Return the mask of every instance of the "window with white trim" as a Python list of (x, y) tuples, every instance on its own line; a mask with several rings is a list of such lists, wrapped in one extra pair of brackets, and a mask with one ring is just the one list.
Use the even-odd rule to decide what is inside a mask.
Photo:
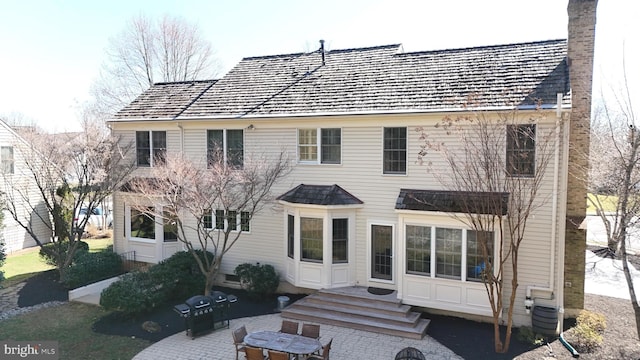
[(466, 260), (467, 274), (467, 280), (472, 281), (482, 281), (486, 270), (485, 257), (490, 263), (493, 261), (494, 233), (484, 231), (482, 232), (467, 230), (467, 253)]
[(287, 217), (287, 255), (288, 257), (293, 259), (294, 257), (295, 241), (295, 216), (290, 214)]
[(313, 129), (298, 129), (298, 158), (301, 163), (320, 164), (341, 164), (341, 128), (315, 128)]
[(155, 222), (154, 218), (149, 215), (153, 213), (153, 208), (151, 207), (145, 211), (141, 211), (137, 209), (130, 209), (130, 236), (135, 238), (148, 239), (155, 239)]
[[(463, 268), (465, 273), (464, 280), (478, 282), (482, 281), (486, 269), (485, 258), (485, 249), (488, 262), (493, 262), (493, 256), (495, 237), (494, 232), (478, 232), (466, 229), (426, 226), (420, 225), (405, 225), (405, 243), (406, 273), (410, 274), (457, 280), (463, 280)], [(431, 272), (432, 264), (435, 269), (435, 273)]]
[(223, 163), (236, 169), (242, 169), (244, 160), (244, 134), (242, 129), (220, 129), (218, 130), (207, 130), (207, 161), (208, 167), (211, 167), (218, 162), (223, 161)]
[(230, 210), (225, 212), (225, 210), (217, 209), (215, 210), (205, 212), (202, 220), (204, 228), (208, 229), (225, 230), (238, 231), (239, 228), (243, 232), (250, 232), (250, 221), (251, 217), (249, 212)]
[(536, 124), (529, 124), (525, 125), (507, 125), (506, 148), (506, 160), (507, 172), (510, 176), (533, 177), (535, 174), (535, 150), (536, 128)]
[(166, 131), (136, 131), (136, 151), (137, 167), (147, 167), (160, 166), (164, 164), (166, 156), (166, 151), (167, 147), (166, 142)]
[(420, 226), (406, 225), (406, 262), (407, 268), (406, 270), (408, 274), (430, 275), (431, 271), (431, 227), (427, 226)]
[(436, 228), (435, 240), (436, 248), (436, 277), (439, 277), (453, 279), (461, 279), (462, 251), (462, 229)]
[(176, 242), (178, 239), (178, 220), (174, 210), (169, 209), (165, 209), (163, 212), (163, 242)]
[(348, 225), (348, 218), (334, 218), (332, 221), (332, 255), (333, 263), (344, 263), (348, 262), (348, 236), (349, 232)]
[(2, 146), (0, 149), (0, 155), (1, 161), (2, 173), (7, 174), (14, 174), (14, 150), (12, 146)]
[(301, 260), (306, 261), (319, 262), (323, 261), (323, 218), (316, 218), (300, 217), (300, 231), (301, 253)]
[(392, 174), (405, 175), (407, 168), (407, 127), (385, 127), (383, 130), (383, 174)]

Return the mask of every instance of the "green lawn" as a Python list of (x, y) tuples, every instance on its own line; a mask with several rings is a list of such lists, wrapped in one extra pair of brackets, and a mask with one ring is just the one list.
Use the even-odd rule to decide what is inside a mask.
[(58, 341), (59, 359), (130, 359), (145, 348), (151, 345), (151, 341), (129, 337), (100, 334), (92, 330), (93, 323), (108, 312), (97, 306), (77, 303), (67, 303), (58, 307), (41, 309), (8, 319), (0, 322), (0, 339), (20, 341)]
[[(110, 313), (98, 306), (70, 302), (53, 308), (41, 309), (0, 321), (0, 339), (20, 341), (58, 341), (59, 359), (129, 359), (153, 343), (146, 340), (128, 337), (101, 334), (93, 331), (92, 327), (95, 321)], [(40, 247), (36, 247), (7, 256), (7, 260), (3, 268), (7, 280), (1, 284), (8, 287), (40, 272), (53, 269), (41, 261), (38, 252)], [(113, 243), (110, 237), (105, 239), (87, 239), (91, 251), (98, 251)]]
[[(20, 282), (40, 272), (49, 270), (55, 268), (41, 261), (39, 254), (39, 247), (32, 248), (23, 250), (16, 254), (12, 254), (8, 255), (5, 263), (2, 269), (4, 271), (5, 281), (3, 281), (2, 286), (7, 287)], [(112, 237), (100, 239), (84, 239), (89, 245), (89, 247), (92, 252), (101, 250), (112, 244)]]

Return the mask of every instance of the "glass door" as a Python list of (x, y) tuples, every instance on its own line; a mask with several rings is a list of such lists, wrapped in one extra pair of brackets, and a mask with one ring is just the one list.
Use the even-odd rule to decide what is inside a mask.
[(371, 225), (371, 277), (377, 279), (388, 280), (392, 280), (393, 260), (393, 226), (377, 225)]

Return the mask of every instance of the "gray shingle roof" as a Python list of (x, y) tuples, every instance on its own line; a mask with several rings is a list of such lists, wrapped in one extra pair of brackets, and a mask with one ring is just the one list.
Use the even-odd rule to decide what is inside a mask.
[(396, 209), (403, 210), (431, 211), (455, 213), (469, 213), (486, 214), (507, 215), (508, 193), (447, 191), (429, 190), (401, 189), (398, 197), (396, 201)]
[(143, 118), (147, 119), (168, 118), (176, 118), (182, 114), (186, 109), (214, 84), (218, 80), (207, 80), (205, 81), (193, 81), (160, 83), (156, 83), (115, 115), (115, 119), (122, 118)]
[[(329, 51), (325, 54), (326, 61), (323, 66), (320, 52), (245, 58), (213, 86), (207, 89), (180, 114), (180, 118), (216, 116), (221, 117), (264, 116), (339, 113), (359, 113), (407, 111), (433, 111), (462, 108), (470, 104), (470, 97), (474, 106), (497, 107), (535, 104), (535, 98), (546, 104), (556, 105), (557, 93), (564, 94), (564, 102), (569, 103), (569, 84), (566, 60), (567, 40), (550, 40), (537, 42), (424, 52), (402, 53), (400, 45)], [(120, 119), (137, 118), (148, 113), (156, 115), (163, 112), (146, 111), (140, 107), (153, 105), (157, 84), (115, 117)], [(159, 109), (173, 110), (171, 106), (165, 105)], [(159, 96), (164, 102), (172, 97)], [(184, 104), (184, 99), (191, 96), (177, 97)]]
[(343, 205), (341, 206), (363, 204), (363, 202), (339, 186), (337, 185), (309, 185), (301, 184), (276, 198), (290, 203), (330, 206)]

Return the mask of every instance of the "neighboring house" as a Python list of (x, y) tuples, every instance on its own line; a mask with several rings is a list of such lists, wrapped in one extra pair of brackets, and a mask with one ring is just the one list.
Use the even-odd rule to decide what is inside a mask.
[[(45, 206), (39, 200), (41, 196), (28, 169), (25, 168), (24, 160), (21, 156), (20, 146), (30, 147), (26, 140), (17, 133), (4, 121), (0, 120), (0, 192), (8, 194), (5, 198), (13, 199), (17, 211), (21, 216), (24, 223), (29, 225), (38, 236), (48, 242), (50, 235), (50, 231), (48, 226), (49, 216)], [(16, 222), (8, 211), (3, 209), (4, 213), (3, 227), (0, 231), (8, 253), (37, 245), (34, 239), (27, 233), (25, 229)], [(23, 195), (28, 198), (28, 202), (21, 199)], [(22, 194), (17, 194), (16, 189), (22, 190)]]
[[(590, 91), (593, 49), (593, 27), (578, 38), (571, 29), (576, 19), (570, 21), (569, 41), (557, 40), (450, 50), (404, 53), (400, 45), (270, 56), (245, 58), (220, 80), (155, 84), (110, 121), (112, 132), (126, 142), (136, 142), (139, 169), (135, 176), (144, 176), (148, 167), (154, 167), (152, 154), (181, 152), (194, 160), (206, 158), (208, 142), (222, 138), (227, 152), (240, 150), (245, 154), (276, 153), (284, 148), (296, 163), (290, 175), (273, 190), (278, 196), (278, 206), (265, 209), (251, 220), (238, 243), (226, 254), (219, 281), (229, 280), (236, 266), (247, 261), (274, 264), (284, 282), (301, 289), (335, 288), (358, 285), (395, 289), (403, 303), (466, 315), (491, 315), (484, 286), (470, 265), (478, 265), (477, 255), (468, 250), (474, 246), (472, 232), (450, 216), (446, 191), (436, 177), (416, 162), (421, 143), (416, 128), (431, 128), (445, 117), (463, 113), (469, 97), (483, 105), (487, 115), (517, 106), (523, 114), (534, 110), (538, 98), (547, 118), (536, 126), (554, 130), (558, 117), (568, 120), (544, 181), (545, 196), (554, 199), (534, 214), (521, 250), (518, 299), (514, 311), (516, 325), (530, 324), (530, 316), (525, 313), (525, 292), (532, 292), (537, 303), (559, 309), (582, 308), (581, 302), (564, 303), (566, 293), (578, 299), (583, 293), (578, 277), (570, 278), (575, 284), (566, 286), (564, 269), (584, 269), (584, 248), (565, 248), (565, 232), (571, 232), (579, 245), (580, 230), (571, 228), (580, 216), (579, 205), (565, 205), (582, 191), (569, 174), (570, 149), (566, 139), (576, 126), (588, 130), (589, 118), (574, 118), (574, 113), (585, 114), (585, 110), (571, 107), (577, 90), (570, 88), (570, 72), (585, 73), (581, 87)], [(171, 239), (163, 239), (162, 222), (157, 222), (153, 238), (132, 237), (132, 220), (136, 214), (126, 201), (126, 194), (114, 194), (114, 248), (118, 252), (136, 251), (136, 259), (156, 264), (182, 247)], [(410, 200), (435, 196), (435, 208)], [(434, 260), (430, 263), (407, 258), (409, 251)], [(570, 42), (591, 43), (577, 51)], [(586, 57), (583, 68), (569, 62)], [(436, 248), (437, 242), (449, 242), (453, 247)], [(574, 142), (574, 147), (589, 146), (584, 142)]]

